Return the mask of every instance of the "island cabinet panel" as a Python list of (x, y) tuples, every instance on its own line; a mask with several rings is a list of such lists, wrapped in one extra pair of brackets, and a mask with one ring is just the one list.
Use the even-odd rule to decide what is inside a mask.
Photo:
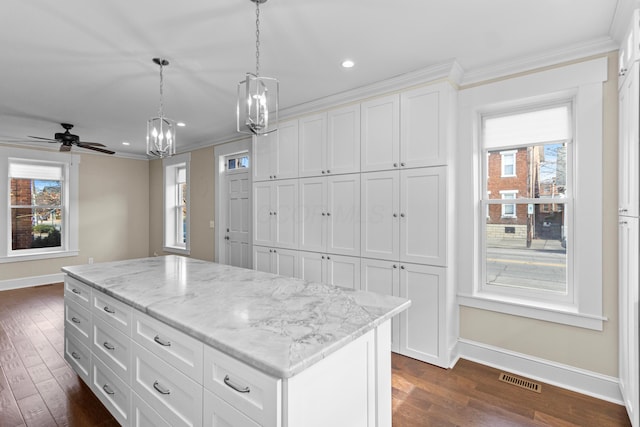
[(94, 354), (91, 360), (91, 388), (94, 393), (121, 425), (128, 426), (131, 418), (130, 413), (131, 391), (127, 383), (120, 378), (97, 357)]
[(90, 311), (91, 303), (91, 287), (83, 283), (76, 279), (69, 277), (65, 282), (64, 291), (65, 299), (73, 301), (85, 309)]
[(134, 392), (132, 392), (131, 411), (131, 426), (140, 427), (173, 427), (164, 419), (141, 398)]
[(96, 318), (101, 320), (128, 336), (131, 334), (132, 316), (132, 308), (129, 306), (115, 299), (100, 292), (92, 292), (92, 315)]
[(203, 343), (173, 328), (168, 328), (167, 325), (148, 316), (136, 311), (134, 314), (134, 325), (132, 335), (133, 341), (147, 349), (166, 362), (170, 364), (192, 379), (197, 382), (201, 382), (203, 367)]
[(139, 345), (133, 344), (133, 371), (132, 388), (137, 394), (174, 427), (183, 426), (198, 426), (202, 424), (202, 386)]
[(83, 309), (80, 305), (76, 304), (72, 300), (66, 299), (65, 302), (65, 331), (68, 331), (74, 334), (81, 343), (87, 347), (90, 347), (92, 339), (93, 330), (92, 332), (91, 313), (87, 310)]
[(213, 393), (205, 389), (204, 392), (204, 416), (203, 427), (262, 427), (257, 423), (229, 404)]
[(93, 320), (93, 337), (91, 351), (107, 366), (122, 379), (128, 383), (131, 375), (131, 339), (127, 336), (97, 318)]
[[(213, 394), (227, 402), (247, 417), (255, 421), (258, 425), (275, 427), (281, 424), (281, 411), (282, 403), (281, 398), (282, 380), (267, 375), (237, 360), (232, 358), (209, 346), (205, 346), (204, 353), (204, 387)], [(205, 408), (209, 402), (205, 402)]]
[(64, 350), (64, 357), (74, 370), (85, 383), (90, 386), (91, 353), (89, 349), (83, 344), (71, 333), (65, 333), (64, 341), (65, 345)]

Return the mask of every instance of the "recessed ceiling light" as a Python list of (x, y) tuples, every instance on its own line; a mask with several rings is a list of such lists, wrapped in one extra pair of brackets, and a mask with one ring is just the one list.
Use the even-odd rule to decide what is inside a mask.
[(179, 127), (184, 127), (187, 125), (183, 122), (178, 122), (175, 124)]
[(129, 146), (130, 144), (130, 142), (124, 141), (123, 140), (122, 145)]
[(351, 60), (349, 59), (345, 59), (341, 64), (342, 67), (345, 68), (350, 68), (354, 67), (355, 63)]

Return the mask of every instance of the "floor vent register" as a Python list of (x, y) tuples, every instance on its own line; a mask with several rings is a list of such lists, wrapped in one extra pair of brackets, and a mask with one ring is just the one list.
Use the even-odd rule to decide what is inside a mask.
[(500, 373), (499, 380), (525, 389), (539, 393), (541, 393), (541, 385), (526, 379), (521, 378), (505, 373)]

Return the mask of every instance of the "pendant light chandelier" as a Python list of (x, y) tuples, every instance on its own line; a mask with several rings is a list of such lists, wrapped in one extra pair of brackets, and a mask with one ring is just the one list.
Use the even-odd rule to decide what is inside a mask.
[(278, 109), (279, 83), (277, 79), (268, 77), (260, 76), (260, 11), (259, 6), (268, 0), (249, 0), (256, 4), (256, 74), (248, 72), (244, 80), (238, 84), (237, 115), (237, 131), (241, 133), (264, 135), (277, 130), (278, 124)]
[(176, 146), (176, 126), (174, 121), (164, 117), (163, 106), (163, 68), (169, 65), (169, 61), (162, 58), (153, 58), (153, 62), (160, 66), (160, 100), (158, 113), (158, 117), (154, 117), (148, 120), (147, 125), (147, 155), (162, 158), (169, 157), (175, 154)]

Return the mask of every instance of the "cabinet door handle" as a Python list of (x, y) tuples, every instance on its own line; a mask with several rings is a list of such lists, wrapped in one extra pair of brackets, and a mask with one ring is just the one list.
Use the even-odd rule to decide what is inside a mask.
[(403, 167), (405, 166), (405, 163), (403, 162), (402, 161), (400, 165)]
[(108, 306), (104, 306), (103, 310), (108, 313), (110, 314), (114, 314), (115, 312), (115, 310), (114, 310)]
[(400, 217), (404, 218), (406, 216), (404, 215), (406, 214), (402, 213), (401, 212)]
[(75, 352), (72, 352), (71, 354), (74, 359), (79, 360), (82, 358)]
[(405, 269), (405, 266), (403, 266), (399, 267), (403, 270)]
[(394, 162), (393, 167), (398, 167), (398, 165), (399, 164), (395, 163)]
[(323, 212), (322, 215), (323, 216), (325, 216), (327, 214)]
[(157, 335), (154, 337), (154, 341), (159, 344), (167, 347), (171, 346), (171, 342), (167, 340), (162, 340), (159, 335)]
[(153, 385), (154, 388), (160, 393), (164, 395), (168, 395), (170, 394), (170, 390), (162, 387), (159, 383), (160, 382), (156, 380)]
[(330, 172), (330, 171), (328, 168), (326, 172), (327, 172), (328, 175)]
[(323, 170), (322, 169), (321, 174), (325, 174), (325, 171)]
[(628, 70), (626, 68), (622, 68), (622, 70), (621, 68), (618, 75), (620, 76), (624, 76)]
[(620, 208), (618, 211), (621, 213), (627, 212), (629, 210), (625, 208)]
[(250, 392), (250, 388), (248, 386), (244, 387), (239, 386), (233, 383), (230, 379), (228, 375), (225, 375), (224, 379), (223, 380), (225, 384), (236, 391), (240, 393), (248, 393)]
[(619, 224), (622, 225), (626, 225), (627, 223), (627, 221), (620, 221)]
[(397, 269), (397, 265), (395, 264), (393, 264), (393, 268), (396, 269)]
[(103, 344), (103, 345), (106, 349), (111, 351), (115, 349), (115, 346), (114, 346), (108, 342), (105, 341)]
[(72, 316), (71, 321), (77, 324), (80, 324), (81, 322), (78, 318), (74, 317), (73, 318)]
[(330, 256), (327, 256), (327, 260), (330, 260), (331, 259)]
[(103, 389), (107, 394), (111, 395), (113, 395), (116, 393), (107, 385), (109, 384), (105, 384), (103, 385)]
[(81, 295), (81, 291), (80, 291), (75, 288), (74, 289), (73, 287), (72, 292), (79, 295), (80, 293)]
[(397, 213), (394, 213), (393, 216), (395, 218), (397, 218), (398, 214), (397, 216)]
[(326, 213), (327, 216), (331, 216), (331, 213), (329, 212)]

